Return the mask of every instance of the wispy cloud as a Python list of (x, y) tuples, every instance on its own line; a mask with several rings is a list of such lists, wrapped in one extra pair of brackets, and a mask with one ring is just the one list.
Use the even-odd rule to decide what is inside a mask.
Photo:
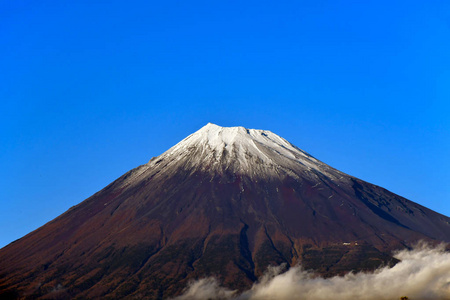
[(393, 255), (401, 261), (392, 268), (386, 267), (377, 270), (371, 273), (351, 273), (344, 276), (338, 276), (326, 279), (315, 275), (302, 269), (301, 266), (293, 267), (283, 273), (283, 266), (270, 267), (264, 276), (248, 290), (240, 294), (236, 292), (220, 286), (214, 278), (201, 279), (190, 284), (183, 295), (174, 299), (179, 300), (197, 300), (216, 299), (239, 300), (264, 300), (273, 299), (286, 300), (299, 299), (318, 300), (333, 299), (338, 300), (357, 299), (378, 300), (399, 299), (404, 295), (411, 299), (450, 299), (450, 253), (445, 251), (445, 246), (432, 247), (422, 244), (411, 250), (402, 250)]

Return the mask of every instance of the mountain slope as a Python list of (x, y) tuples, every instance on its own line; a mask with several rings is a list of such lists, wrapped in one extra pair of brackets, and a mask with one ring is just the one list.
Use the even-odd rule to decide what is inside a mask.
[(90, 298), (143, 298), (160, 299), (179, 293), (189, 280), (214, 275), (226, 286), (239, 289), (247, 288), (271, 265), (285, 263), (288, 267), (300, 263), (306, 268), (315, 270), (325, 276), (375, 268), (383, 264), (394, 264), (395, 260), (390, 255), (390, 250), (407, 247), (418, 240), (450, 242), (450, 219), (381, 188), (343, 173), (321, 162), (270, 131), (254, 130), (237, 127), (226, 128), (208, 124), (159, 156), (125, 174), (105, 188), (42, 227), (0, 250), (0, 293), (25, 297)]

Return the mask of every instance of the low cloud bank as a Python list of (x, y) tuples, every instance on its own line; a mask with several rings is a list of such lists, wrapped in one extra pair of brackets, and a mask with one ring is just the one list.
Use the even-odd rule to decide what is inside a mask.
[(223, 287), (213, 278), (202, 279), (191, 283), (183, 295), (174, 299), (179, 300), (203, 300), (210, 299), (241, 300), (266, 300), (270, 299), (289, 300), (297, 299), (318, 300), (332, 299), (337, 300), (357, 299), (378, 300), (391, 300), (406, 296), (411, 300), (420, 299), (438, 300), (443, 299), (450, 299), (450, 253), (445, 251), (444, 245), (433, 248), (423, 244), (412, 250), (404, 250), (397, 252), (394, 256), (401, 261), (391, 268), (387, 267), (379, 269), (372, 273), (366, 273), (348, 274), (344, 276), (324, 279), (304, 270), (300, 267), (293, 267), (283, 273), (283, 266), (271, 267), (261, 279), (248, 290), (241, 294)]

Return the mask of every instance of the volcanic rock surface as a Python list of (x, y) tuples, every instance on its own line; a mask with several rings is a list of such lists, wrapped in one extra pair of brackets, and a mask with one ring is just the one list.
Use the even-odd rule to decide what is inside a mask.
[(0, 298), (80, 298), (161, 299), (179, 294), (190, 280), (214, 275), (224, 286), (240, 290), (247, 288), (263, 274), (269, 265), (284, 264), (288, 267), (299, 264), (324, 276), (343, 274), (350, 271), (372, 270), (382, 265), (397, 263), (390, 255), (392, 250), (410, 246), (418, 240), (450, 242), (450, 218), (437, 213), (379, 187), (343, 173), (321, 162), (270, 131), (248, 129), (241, 127), (226, 128), (208, 124), (161, 155), (130, 171), (100, 191), (45, 225), (0, 250)]

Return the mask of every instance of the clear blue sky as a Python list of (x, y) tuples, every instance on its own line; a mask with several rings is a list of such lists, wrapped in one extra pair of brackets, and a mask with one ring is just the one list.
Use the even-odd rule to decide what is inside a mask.
[(273, 131), (324, 162), (347, 173), (383, 187), (448, 216), (450, 211), (450, 1), (112, 1), (0, 1), (0, 247), (39, 227), (96, 192), (127, 171), (146, 162), (209, 122), (224, 126), (242, 126)]

